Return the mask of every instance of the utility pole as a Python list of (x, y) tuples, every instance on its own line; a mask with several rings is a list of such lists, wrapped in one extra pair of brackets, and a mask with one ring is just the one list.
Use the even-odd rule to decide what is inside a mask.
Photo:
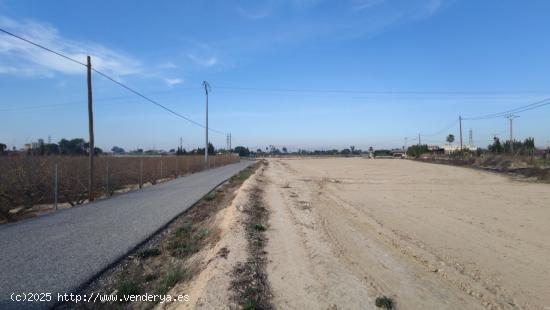
[(463, 147), (463, 142), (462, 125), (462, 118), (463, 117), (459, 116), (460, 132), (460, 149), (462, 153)]
[(506, 117), (509, 119), (510, 141), (510, 151), (513, 155), (514, 150), (513, 147), (513, 119), (518, 117), (520, 116), (513, 115), (511, 114)]
[(87, 55), (87, 79), (88, 101), (88, 110), (89, 132), (89, 169), (88, 192), (88, 201), (90, 202), (94, 200), (93, 194), (94, 176), (94, 152), (95, 148), (94, 143), (93, 115), (93, 110), (92, 103), (93, 105), (92, 90), (92, 78), (91, 73), (92, 69), (91, 62), (91, 57)]
[(421, 136), (419, 132), (418, 137), (418, 145), (420, 148), (421, 142)]
[(203, 85), (205, 90), (206, 100), (206, 112), (205, 131), (205, 158), (204, 156), (205, 161), (205, 165), (208, 165), (208, 146), (209, 142), (208, 135), (208, 95), (210, 87), (210, 86), (207, 81), (203, 81)]
[(229, 137), (229, 149), (231, 152), (232, 146), (232, 136), (230, 132)]
[(404, 138), (405, 142), (405, 145), (404, 143), (405, 147), (405, 150), (409, 149), (408, 148), (408, 144), (407, 146), (408, 142), (408, 137), (406, 137)]

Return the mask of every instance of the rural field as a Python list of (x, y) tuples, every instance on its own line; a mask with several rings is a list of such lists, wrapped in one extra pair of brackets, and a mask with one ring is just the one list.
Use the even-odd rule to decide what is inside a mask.
[(0, 273), (0, 309), (117, 310), (274, 310), (358, 310), (550, 310), (550, 35), (550, 1), (367, 0), (147, 1), (66, 1), (0, 0)]
[(270, 211), (267, 251), (268, 255), (267, 273), (272, 287), (273, 303), (282, 309), (356, 309), (375, 308), (375, 297), (389, 296), (399, 309), (541, 309), (550, 306), (550, 213), (550, 189), (547, 184), (537, 184), (512, 179), (507, 176), (466, 168), (422, 163), (406, 160), (350, 158), (327, 158), (323, 159), (271, 159), (265, 173), (265, 201)]

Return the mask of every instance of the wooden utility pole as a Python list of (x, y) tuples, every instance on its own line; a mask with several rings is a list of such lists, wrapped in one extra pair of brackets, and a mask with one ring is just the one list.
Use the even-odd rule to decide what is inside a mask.
[(511, 114), (506, 117), (509, 119), (510, 141), (510, 151), (512, 155), (514, 152), (514, 147), (513, 142), (514, 144), (513, 133), (513, 119), (518, 117), (520, 116), (513, 115)]
[(463, 117), (459, 116), (459, 120), (460, 134), (460, 151), (464, 150), (463, 149), (463, 142), (462, 125), (462, 118)]
[(87, 78), (88, 100), (88, 111), (89, 133), (89, 169), (88, 192), (88, 198), (89, 202), (94, 200), (93, 194), (94, 184), (94, 152), (95, 148), (94, 141), (93, 118), (93, 110), (92, 103), (93, 105), (92, 90), (92, 78), (91, 73), (92, 69), (91, 64), (91, 60), (90, 56), (87, 56)]
[(208, 132), (208, 95), (210, 86), (207, 81), (203, 81), (203, 85), (205, 90), (206, 100), (206, 110), (205, 129), (205, 154), (204, 158), (206, 167), (208, 167), (208, 149), (209, 145)]

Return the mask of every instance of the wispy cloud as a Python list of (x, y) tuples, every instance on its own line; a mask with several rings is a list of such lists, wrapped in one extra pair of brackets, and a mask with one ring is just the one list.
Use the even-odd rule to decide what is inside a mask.
[[(216, 40), (197, 42), (190, 42), (194, 47), (188, 55), (191, 60), (198, 64), (209, 67), (222, 63), (226, 68), (230, 63), (231, 67), (250, 60), (250, 55), (265, 52), (271, 52), (280, 48), (284, 49), (308, 43), (317, 40), (325, 42), (332, 42), (370, 38), (404, 25), (428, 18), (436, 14), (445, 6), (449, 4), (455, 0), (414, 0), (400, 1), (378, 0), (345, 0), (332, 2), (327, 0), (259, 0), (252, 6), (241, 6), (247, 8), (238, 10), (240, 15), (250, 14), (247, 19), (262, 19), (266, 15), (274, 18), (268, 23), (255, 23), (256, 31), (238, 33)], [(196, 55), (217, 55), (211, 58), (200, 58)]]
[(184, 80), (179, 78), (165, 78), (164, 80), (167, 85), (171, 87), (172, 87), (176, 85), (184, 83)]
[(212, 56), (204, 57), (200, 57), (194, 54), (187, 54), (188, 58), (197, 64), (201, 65), (202, 66), (211, 67), (216, 65), (219, 64), (217, 57)]
[(264, 8), (260, 10), (256, 11), (254, 11), (240, 7), (236, 10), (238, 10), (239, 14), (249, 19), (255, 20), (262, 19), (267, 17), (271, 14), (271, 10), (267, 9), (269, 8)]
[[(143, 70), (140, 62), (132, 57), (123, 53), (96, 43), (71, 40), (61, 36), (56, 28), (49, 25), (30, 20), (18, 21), (0, 15), (0, 26), (36, 43), (49, 47), (81, 62), (85, 62), (87, 54), (92, 57), (92, 63), (94, 67), (111, 75), (119, 77), (129, 75), (141, 74)], [(79, 65), (5, 34), (0, 34), (0, 73), (14, 75), (51, 77), (57, 73), (68, 74), (82, 74), (83, 68)]]
[(263, 19), (270, 16), (274, 15), (278, 10), (282, 8), (289, 7), (295, 9), (308, 9), (314, 7), (325, 0), (260, 0), (252, 2), (247, 1), (245, 6), (237, 7), (237, 12), (242, 16), (248, 19), (255, 20)]
[(428, 1), (425, 6), (425, 8), (427, 12), (428, 15), (432, 15), (433, 14), (439, 10), (443, 4), (442, 0), (428, 0)]
[(377, 5), (379, 5), (385, 2), (387, 0), (353, 0), (352, 7), (353, 10), (360, 11), (366, 9), (368, 9)]
[(179, 67), (175, 64), (171, 62), (164, 62), (166, 63), (162, 63), (156, 67), (160, 68), (158, 69), (175, 69)]

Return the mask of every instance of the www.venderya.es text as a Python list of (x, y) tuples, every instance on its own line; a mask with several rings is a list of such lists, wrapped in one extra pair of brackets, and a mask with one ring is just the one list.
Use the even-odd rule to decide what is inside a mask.
[(13, 302), (53, 302), (88, 303), (94, 303), (98, 302), (102, 303), (109, 302), (154, 302), (158, 303), (183, 302), (188, 302), (190, 299), (189, 295), (172, 295), (152, 294), (146, 293), (137, 295), (117, 294), (108, 294), (92, 293), (86, 294), (64, 293), (39, 293), (28, 292), (24, 293), (12, 293), (10, 297)]

